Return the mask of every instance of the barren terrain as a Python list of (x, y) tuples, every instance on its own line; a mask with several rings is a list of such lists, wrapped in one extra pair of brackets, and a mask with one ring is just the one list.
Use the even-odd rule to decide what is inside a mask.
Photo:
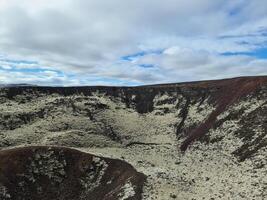
[[(0, 88), (0, 149), (4, 152), (14, 148), (28, 146), (59, 146), (67, 147), (98, 156), (111, 158), (132, 166), (147, 177), (143, 190), (134, 191), (139, 193), (134, 199), (155, 200), (166, 200), (177, 199), (181, 200), (220, 199), (249, 199), (262, 200), (267, 198), (267, 77), (245, 77), (224, 80), (136, 87), (74, 87), (64, 88), (54, 87), (20, 86)], [(10, 193), (5, 190), (2, 182), (0, 182), (0, 197), (8, 199), (19, 199), (6, 194)], [(117, 198), (123, 200), (132, 198), (134, 194), (130, 192), (130, 196), (121, 195)], [(125, 194), (130, 183), (122, 181), (120, 187), (125, 189)]]

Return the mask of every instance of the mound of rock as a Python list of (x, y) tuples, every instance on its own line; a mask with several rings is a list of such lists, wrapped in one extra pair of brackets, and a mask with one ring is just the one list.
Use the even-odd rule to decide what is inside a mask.
[(72, 149), (59, 147), (25, 147), (0, 151), (0, 199), (3, 200), (49, 200), (53, 199), (62, 200), (119, 200), (137, 200), (141, 199), (142, 188), (145, 180), (145, 176), (137, 171), (130, 165), (125, 162), (118, 160), (99, 157)]

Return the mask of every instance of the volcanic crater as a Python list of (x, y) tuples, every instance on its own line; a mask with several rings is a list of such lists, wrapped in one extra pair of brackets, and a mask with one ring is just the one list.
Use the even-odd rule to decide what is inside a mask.
[(267, 76), (243, 77), (221, 80), (128, 87), (87, 86), (83, 87), (54, 87), (23, 85), (4, 86), (0, 88), (0, 199), (28, 200), (43, 199), (80, 199), (157, 200), (180, 199), (184, 200), (201, 199), (249, 199), (262, 200), (267, 199)]

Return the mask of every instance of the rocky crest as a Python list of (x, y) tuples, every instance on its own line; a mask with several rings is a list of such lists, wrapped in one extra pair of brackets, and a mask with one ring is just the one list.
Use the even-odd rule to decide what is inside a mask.
[(16, 200), (35, 199), (44, 200), (58, 199), (63, 200), (81, 200), (85, 199), (106, 200), (126, 199), (133, 200), (141, 199), (141, 193), (145, 178), (143, 174), (136, 172), (133, 167), (123, 161), (98, 157), (72, 149), (56, 147), (25, 147), (8, 150), (4, 150), (0, 152), (0, 199), (5, 200), (13, 199)]

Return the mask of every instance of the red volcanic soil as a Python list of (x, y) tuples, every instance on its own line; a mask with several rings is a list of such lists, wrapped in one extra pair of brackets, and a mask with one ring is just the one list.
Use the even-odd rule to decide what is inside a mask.
[(237, 102), (242, 98), (252, 93), (257, 91), (260, 87), (267, 84), (267, 77), (243, 77), (239, 78), (229, 79), (214, 81), (208, 81), (198, 82), (190, 84), (186, 84), (185, 86), (208, 88), (212, 89), (216, 87), (217, 91), (214, 97), (216, 104), (216, 108), (209, 116), (204, 122), (190, 132), (180, 147), (182, 151), (185, 151), (192, 142), (200, 138), (206, 134), (216, 121), (218, 116), (223, 112), (230, 106)]
[(129, 200), (137, 200), (141, 199), (142, 188), (145, 180), (145, 176), (137, 171), (130, 165), (125, 162), (118, 160), (99, 157), (72, 149), (59, 147), (26, 147), (0, 151), (0, 199), (3, 200), (55, 200), (107, 200), (115, 200), (127, 196)]

